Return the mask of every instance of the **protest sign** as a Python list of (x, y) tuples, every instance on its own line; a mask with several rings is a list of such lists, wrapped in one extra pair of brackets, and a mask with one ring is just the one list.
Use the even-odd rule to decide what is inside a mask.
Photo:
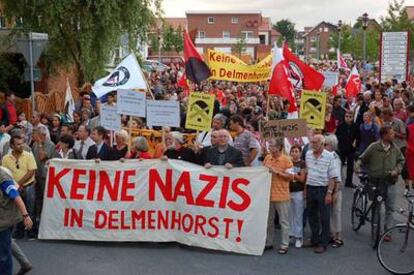
[(323, 86), (326, 87), (333, 87), (338, 84), (338, 73), (336, 72), (328, 71), (324, 71), (323, 74), (325, 78), (325, 80)]
[(188, 108), (187, 112), (185, 128), (190, 129), (204, 131), (204, 130), (208, 131), (211, 129), (212, 119), (214, 108), (214, 100), (216, 96), (202, 93), (191, 92), (189, 96)]
[(323, 129), (325, 123), (326, 101), (326, 93), (308, 91), (304, 90), (301, 95), (300, 114), (300, 118), (305, 119), (307, 123), (311, 128), (318, 129)]
[(145, 106), (146, 108), (146, 93), (132, 90), (118, 90), (117, 95), (117, 113), (121, 114), (139, 117), (145, 117), (146, 113)]
[(208, 50), (208, 63), (212, 74), (210, 79), (216, 80), (220, 80), (242, 82), (253, 82), (266, 81), (270, 78), (271, 74), (271, 58), (267, 57), (259, 63), (255, 65), (248, 65), (236, 57), (232, 55), (213, 50)]
[(306, 121), (302, 119), (284, 119), (282, 120), (274, 120), (266, 121), (262, 120), (259, 125), (260, 127), (260, 131), (262, 138), (267, 140), (271, 138), (283, 138), (281, 137), (292, 138), (306, 136), (307, 128)]
[(176, 127), (180, 127), (180, 109), (178, 101), (158, 100), (147, 100), (147, 124), (150, 126), (163, 126)]
[(81, 240), (86, 241), (128, 241), (179, 242), (187, 245), (254, 255), (262, 255), (265, 243), (270, 190), (271, 176), (266, 167), (250, 167), (236, 168), (229, 170), (223, 167), (214, 167), (208, 170), (200, 166), (178, 160), (128, 160), (123, 163), (104, 161), (98, 163), (91, 161), (52, 159), (49, 165), (45, 189), (43, 209), (39, 233), (39, 239)]
[(121, 129), (121, 117), (117, 112), (117, 110), (116, 106), (111, 106), (104, 104), (101, 107), (101, 115), (100, 113), (101, 126), (102, 126), (108, 130), (117, 131)]

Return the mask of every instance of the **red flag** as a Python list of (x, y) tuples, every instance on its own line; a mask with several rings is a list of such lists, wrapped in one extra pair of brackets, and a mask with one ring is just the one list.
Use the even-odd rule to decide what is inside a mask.
[(202, 81), (210, 77), (211, 73), (210, 69), (204, 61), (202, 57), (197, 51), (191, 39), (186, 31), (184, 31), (184, 50), (185, 68), (186, 74), (188, 79), (193, 82), (198, 84)]
[(185, 71), (177, 82), (178, 87), (180, 87), (185, 91), (190, 89), (188, 85), (186, 76)]
[(348, 97), (356, 97), (361, 90), (361, 81), (357, 68), (354, 66), (348, 79), (348, 81), (345, 87), (346, 95)]
[(287, 43), (285, 43), (283, 49), (283, 55), (286, 61), (289, 62), (290, 67), (296, 67), (300, 71), (299, 73), (302, 79), (302, 87), (297, 87), (309, 90), (320, 90), (324, 82), (325, 78), (324, 76), (313, 68), (303, 62), (295, 55), (288, 49)]
[(275, 59), (279, 61), (274, 68), (272, 75), (272, 77), (270, 81), (268, 95), (278, 95), (288, 100), (290, 104), (289, 110), (288, 111), (289, 113), (297, 111), (297, 107), (295, 98), (294, 93), (294, 88), (288, 76), (287, 62), (283, 58), (281, 55), (281, 49), (276, 48), (275, 53)]
[(338, 69), (342, 69), (341, 68), (349, 71), (349, 68), (345, 60), (340, 53), (339, 48), (337, 51), (337, 65)]

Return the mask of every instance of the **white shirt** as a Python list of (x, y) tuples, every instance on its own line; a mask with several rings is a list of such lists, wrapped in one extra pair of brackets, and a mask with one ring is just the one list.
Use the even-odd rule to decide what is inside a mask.
[[(89, 147), (95, 144), (95, 143), (89, 136), (84, 142), (84, 146), (83, 146), (81, 154), (83, 159), (85, 159), (88, 151)], [(74, 150), (79, 151), (81, 146), (81, 140), (77, 140), (73, 148)]]
[(315, 186), (319, 187), (328, 186), (330, 179), (337, 178), (339, 177), (338, 172), (337, 166), (335, 163), (335, 158), (333, 154), (324, 149), (320, 156), (316, 159), (313, 153), (313, 150), (310, 149), (306, 154), (306, 165), (308, 172), (307, 177), (306, 184), (310, 186)]
[[(203, 147), (211, 146), (211, 136), (212, 130), (211, 130), (207, 132), (204, 131), (200, 133), (197, 137), (196, 142), (199, 144), (203, 145)], [(229, 132), (229, 135), (228, 144), (232, 146), (234, 145), (233, 140)]]

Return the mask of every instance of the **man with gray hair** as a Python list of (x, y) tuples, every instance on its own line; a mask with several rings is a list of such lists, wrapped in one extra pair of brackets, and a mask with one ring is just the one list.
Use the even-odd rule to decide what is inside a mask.
[(33, 129), (33, 138), (34, 142), (32, 146), (32, 151), (36, 162), (37, 168), (35, 176), (36, 181), (35, 188), (35, 212), (34, 229), (37, 231), (40, 220), (41, 213), (43, 202), (43, 197), (47, 172), (46, 164), (48, 160), (52, 158), (56, 154), (55, 145), (49, 138), (49, 133), (48, 128), (44, 125), (39, 125)]
[[(227, 121), (227, 117), (224, 115), (220, 113), (218, 113), (213, 117), (212, 128), (210, 131), (204, 131), (202, 132), (197, 136), (196, 143), (200, 145), (203, 147), (211, 146), (211, 135), (212, 131), (217, 130), (219, 130), (224, 129)], [(232, 146), (233, 146), (233, 140), (230, 134), (229, 135), (228, 144)]]
[(309, 221), (311, 229), (311, 247), (315, 247), (314, 253), (323, 253), (326, 251), (330, 238), (330, 209), (333, 199), (332, 195), (333, 195), (335, 185), (335, 181), (339, 176), (336, 169), (335, 160), (333, 154), (324, 149), (325, 139), (323, 135), (318, 134), (313, 136), (310, 149), (306, 154), (306, 165), (308, 170), (306, 184), (306, 198), (307, 208), (309, 212)]

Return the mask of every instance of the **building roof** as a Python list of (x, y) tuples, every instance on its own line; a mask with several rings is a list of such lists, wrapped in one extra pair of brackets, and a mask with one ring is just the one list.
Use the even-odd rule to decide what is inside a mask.
[(414, 20), (414, 6), (407, 6), (405, 7), (408, 15), (408, 17), (410, 20)]
[(255, 10), (196, 10), (192, 11), (185, 11), (186, 15), (191, 14), (236, 14), (261, 14), (261, 11)]
[(180, 26), (183, 30), (187, 28), (187, 18), (183, 17), (171, 17), (167, 18), (164, 18), (164, 22), (168, 25), (172, 26), (175, 29), (179, 27)]
[(332, 29), (337, 30), (337, 26), (333, 24), (323, 21), (322, 21), (310, 30), (305, 33), (304, 36), (306, 36), (312, 32), (316, 29), (321, 25), (324, 24), (328, 26), (328, 27)]

